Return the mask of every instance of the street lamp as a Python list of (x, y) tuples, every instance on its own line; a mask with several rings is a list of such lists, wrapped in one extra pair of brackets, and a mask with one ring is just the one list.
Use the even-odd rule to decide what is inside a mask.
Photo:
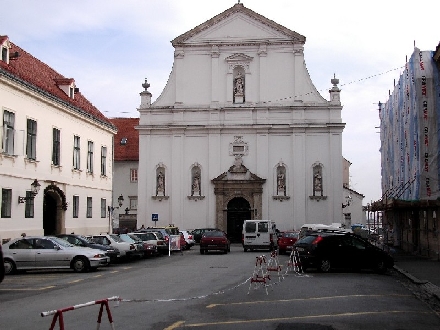
[(18, 203), (24, 203), (28, 200), (31, 200), (35, 198), (35, 197), (38, 193), (40, 189), (40, 185), (36, 178), (31, 185), (31, 196), (21, 197), (19, 195), (18, 199)]
[(119, 207), (121, 207), (123, 203), (124, 199), (122, 195), (122, 194), (118, 197), (118, 201)]

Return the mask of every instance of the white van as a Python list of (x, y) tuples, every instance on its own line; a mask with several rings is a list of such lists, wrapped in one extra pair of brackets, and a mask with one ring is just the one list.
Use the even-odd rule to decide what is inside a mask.
[(251, 250), (266, 249), (271, 251), (277, 248), (277, 244), (276, 225), (274, 221), (268, 220), (245, 220), (243, 224), (242, 240), (244, 251)]

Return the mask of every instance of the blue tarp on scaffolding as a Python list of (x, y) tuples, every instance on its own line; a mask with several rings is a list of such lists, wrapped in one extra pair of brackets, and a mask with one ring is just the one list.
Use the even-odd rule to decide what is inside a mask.
[(440, 126), (440, 91), (438, 70), (434, 61), (432, 51), (421, 51), (415, 47), (412, 55), (386, 103), (380, 103), (381, 137), (382, 190), (387, 198), (395, 198), (405, 200), (412, 200), (435, 199), (440, 196), (439, 191), (440, 168), (439, 164)]

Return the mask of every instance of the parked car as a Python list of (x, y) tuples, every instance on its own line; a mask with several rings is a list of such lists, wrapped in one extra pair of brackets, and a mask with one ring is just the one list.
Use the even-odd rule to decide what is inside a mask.
[(3, 258), (2, 246), (0, 243), (0, 284), (3, 280), (5, 275), (5, 270)]
[(279, 253), (280, 255), (284, 254), (288, 251), (291, 252), (295, 243), (298, 239), (298, 237), (299, 233), (294, 231), (287, 231), (280, 233), (278, 240), (278, 245)]
[(181, 233), (183, 233), (185, 240), (186, 245), (186, 249), (189, 249), (196, 244), (195, 243), (192, 233), (186, 230), (182, 230)]
[(139, 253), (137, 252), (135, 244), (128, 242), (126, 242), (120, 238), (117, 234), (100, 234), (98, 235), (94, 235), (91, 237), (93, 242), (107, 246), (110, 246), (114, 248), (119, 250), (120, 254), (120, 258), (126, 259), (130, 259), (134, 257), (139, 256)]
[(184, 235), (182, 232), (179, 232), (180, 238), (180, 250), (182, 251), (188, 249)]
[(167, 245), (169, 244), (169, 238), (171, 234), (164, 228), (153, 227), (149, 227), (138, 231), (139, 232), (158, 232), (161, 234)]
[(127, 234), (122, 234), (119, 236), (125, 235), (129, 236), (132, 239), (138, 244), (142, 244), (143, 248), (142, 247), (143, 253), (143, 258), (157, 255), (157, 249), (156, 245), (147, 241), (145, 241), (138, 236), (133, 233), (129, 233)]
[(200, 243), (201, 238), (203, 234), (204, 233), (208, 231), (221, 231), (220, 229), (216, 228), (197, 228), (199, 229), (194, 229), (191, 233), (193, 236), (193, 240), (194, 238), (195, 243)]
[(226, 255), (226, 253), (230, 252), (230, 242), (225, 232), (218, 230), (212, 231), (206, 231), (202, 236), (200, 240), (200, 254), (206, 254), (204, 253), (212, 250), (223, 251)]
[(76, 272), (83, 272), (96, 269), (109, 264), (110, 258), (101, 250), (75, 246), (63, 239), (51, 236), (35, 236), (31, 237), (23, 237), (14, 239), (3, 245), (5, 274), (11, 274), (18, 270), (71, 268)]
[(169, 248), (167, 243), (163, 236), (160, 232), (150, 231), (138, 231), (133, 233), (145, 242), (146, 241), (149, 243), (156, 245), (157, 250), (158, 254), (168, 254), (168, 252)]
[(295, 243), (294, 248), (297, 251), (303, 270), (310, 268), (316, 268), (320, 271), (327, 272), (337, 268), (348, 268), (356, 270), (367, 269), (372, 269), (379, 273), (384, 273), (394, 265), (394, 260), (389, 254), (356, 235), (348, 233), (332, 233), (325, 232), (321, 233), (313, 233), (300, 239)]
[(127, 234), (119, 234), (119, 236), (122, 240), (135, 246), (135, 250), (132, 252), (131, 257), (141, 258), (145, 256), (144, 249), (144, 245), (143, 241), (136, 237), (126, 233)]
[(120, 257), (120, 253), (118, 249), (111, 247), (113, 246), (99, 244), (94, 242), (89, 238), (85, 236), (73, 234), (60, 234), (55, 236), (61, 238), (76, 246), (87, 247), (97, 249), (104, 251), (106, 255), (110, 257), (110, 262), (114, 262)]

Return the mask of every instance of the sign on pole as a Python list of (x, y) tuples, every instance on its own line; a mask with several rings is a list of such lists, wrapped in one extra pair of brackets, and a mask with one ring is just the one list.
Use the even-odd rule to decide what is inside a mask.
[(157, 213), (153, 213), (152, 216), (152, 221), (156, 222), (155, 223), (155, 227), (158, 220), (158, 214)]

